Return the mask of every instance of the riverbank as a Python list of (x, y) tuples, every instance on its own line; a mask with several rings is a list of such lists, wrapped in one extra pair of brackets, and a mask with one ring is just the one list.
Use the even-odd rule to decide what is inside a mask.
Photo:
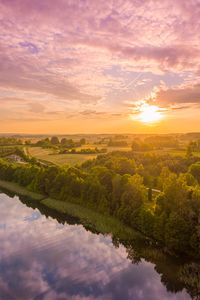
[(4, 181), (0, 180), (0, 188), (8, 191), (20, 196), (26, 197), (41, 204), (45, 207), (49, 208), (59, 213), (69, 215), (73, 217), (78, 218), (80, 222), (84, 227), (89, 229), (94, 230), (103, 234), (108, 234), (112, 233), (112, 235), (118, 237), (119, 239), (134, 240), (146, 241), (146, 242), (150, 240), (137, 231), (123, 224), (118, 220), (110, 216), (103, 215), (81, 205), (68, 202), (65, 202), (50, 198), (46, 198), (45, 195), (40, 195), (42, 194), (32, 192), (16, 183), (12, 182)]
[(23, 187), (16, 183), (7, 181), (0, 180), (0, 188), (7, 190), (10, 192), (15, 193), (18, 195), (23, 196), (29, 197), (34, 200), (40, 201), (45, 198), (45, 196), (41, 194), (30, 191), (27, 189)]
[(30, 191), (27, 188), (23, 187), (16, 183), (7, 181), (0, 180), (0, 189), (15, 194), (20, 197), (22, 195), (22, 203), (24, 199), (27, 204), (31, 202), (35, 204), (35, 208), (41, 206), (62, 215), (64, 217), (73, 217), (78, 219), (80, 224), (81, 224), (87, 229), (93, 232), (105, 234), (110, 234), (118, 240), (125, 240), (131, 242), (141, 243), (144, 245), (151, 245), (157, 248), (158, 246), (164, 252), (170, 255), (176, 257), (180, 255), (185, 258), (190, 257), (197, 257), (191, 252), (185, 253), (175, 252), (166, 247), (159, 243), (155, 240), (141, 232), (124, 224), (116, 218), (106, 214), (102, 214), (91, 209), (83, 206), (79, 204), (66, 201), (62, 201), (52, 198), (48, 198), (44, 195)]

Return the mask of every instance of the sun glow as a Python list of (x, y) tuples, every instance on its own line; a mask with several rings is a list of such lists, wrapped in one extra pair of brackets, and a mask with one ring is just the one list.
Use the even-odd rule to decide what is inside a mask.
[(151, 105), (147, 103), (144, 103), (138, 107), (138, 111), (139, 113), (137, 117), (137, 119), (143, 123), (148, 124), (150, 124), (155, 123), (159, 121), (163, 118), (163, 114), (161, 108), (158, 107), (154, 105)]

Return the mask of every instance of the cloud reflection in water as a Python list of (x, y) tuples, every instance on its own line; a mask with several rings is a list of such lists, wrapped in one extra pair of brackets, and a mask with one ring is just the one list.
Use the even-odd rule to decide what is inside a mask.
[(132, 264), (127, 258), (126, 249), (122, 246), (116, 249), (113, 245), (110, 237), (106, 237), (100, 234), (96, 235), (86, 230), (80, 225), (58, 225), (57, 221), (51, 218), (47, 218), (40, 214), (38, 210), (34, 210), (23, 205), (16, 197), (12, 199), (2, 193), (0, 196), (0, 218), (1, 222), (0, 231), (0, 298), (5, 300), (9, 299), (46, 299), (51, 300), (55, 299), (94, 300), (104, 299), (113, 300), (129, 299), (168, 300), (189, 300), (190, 298), (185, 292), (174, 294), (168, 292), (161, 282), (159, 274), (154, 269), (154, 265), (143, 260), (140, 264), (136, 265)]

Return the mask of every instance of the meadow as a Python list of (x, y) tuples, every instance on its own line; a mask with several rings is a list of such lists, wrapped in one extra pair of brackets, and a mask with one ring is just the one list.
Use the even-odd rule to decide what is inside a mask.
[(60, 154), (54, 153), (56, 152), (51, 149), (46, 149), (39, 147), (29, 147), (25, 149), (27, 149), (30, 156), (32, 156), (40, 160), (50, 162), (56, 165), (60, 166), (64, 165), (68, 165), (73, 166), (77, 164), (81, 164), (86, 161), (91, 159), (95, 159), (97, 155), (95, 154)]
[[(79, 165), (85, 162), (85, 161), (95, 159), (97, 156), (97, 154), (58, 154), (55, 150), (42, 148), (43, 147), (25, 147), (23, 148), (27, 151), (29, 155), (38, 159), (44, 162), (49, 162), (59, 166), (68, 165), (72, 166)], [(166, 154), (170, 156), (185, 157), (186, 155), (186, 149), (184, 148), (182, 149), (169, 149), (155, 150), (145, 151), (142, 153), (162, 154)], [(106, 147), (106, 144), (104, 148), (107, 148), (107, 152), (120, 151), (131, 151), (131, 147)], [(88, 148), (93, 149), (97, 146), (93, 144), (89, 144), (81, 147), (77, 147), (76, 150), (78, 151), (81, 149), (86, 149)], [(194, 156), (199, 157), (200, 157), (200, 152), (194, 152)], [(104, 146), (105, 145), (101, 145), (103, 149)]]

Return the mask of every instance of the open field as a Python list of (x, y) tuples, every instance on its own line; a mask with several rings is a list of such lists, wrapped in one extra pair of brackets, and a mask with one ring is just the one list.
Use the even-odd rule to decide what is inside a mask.
[[(57, 154), (54, 150), (48, 149), (44, 149), (40, 147), (26, 147), (28, 153), (32, 156), (44, 161), (50, 162), (57, 165), (61, 166), (64, 165), (68, 165), (72, 166), (77, 164), (81, 164), (87, 160), (96, 158), (98, 156), (95, 154)], [(165, 149), (161, 150), (146, 151), (143, 153), (167, 154), (165, 155), (178, 156), (185, 157), (186, 155), (186, 150), (184, 149)], [(107, 147), (107, 152), (118, 151), (129, 151), (132, 149), (129, 147)], [(77, 151), (81, 149), (87, 149), (88, 148), (93, 149), (97, 146), (93, 144), (89, 145), (85, 145), (82, 147), (77, 148)], [(194, 152), (193, 155), (196, 156), (200, 157), (200, 152)]]
[[(185, 157), (187, 152), (186, 148), (175, 149), (171, 148), (164, 148), (160, 150), (159, 149), (157, 150), (144, 151), (143, 153), (149, 153), (162, 154)], [(107, 149), (107, 152), (120, 151), (130, 151), (132, 150), (131, 146), (123, 147), (110, 147), (105, 144), (98, 145), (92, 144), (87, 144), (89, 145), (84, 145), (75, 149), (79, 150), (84, 149), (90, 148), (91, 149), (97, 148), (96, 147), (100, 149), (105, 148)], [(199, 157), (200, 157), (200, 152), (193, 152), (193, 155)], [(142, 152), (141, 150), (140, 153)]]
[(107, 149), (107, 152), (120, 151), (129, 151), (131, 150), (131, 146), (123, 147), (110, 147), (106, 145), (108, 144), (85, 144), (80, 147), (76, 147), (76, 150), (79, 151), (82, 149), (96, 149), (94, 148), (103, 149), (103, 148)]
[(48, 161), (55, 164), (60, 166), (65, 165), (69, 165), (74, 166), (72, 165), (80, 164), (86, 161), (87, 160), (96, 158), (97, 155), (95, 154), (54, 154), (54, 152), (50, 149), (44, 149), (40, 147), (29, 147), (28, 149), (28, 153), (32, 156), (42, 160)]
[(120, 151), (131, 151), (131, 147), (127, 146), (128, 147), (105, 147), (107, 148), (107, 152)]
[[(165, 155), (181, 157), (186, 157), (187, 151), (186, 149), (175, 149), (166, 148), (162, 149), (153, 150), (145, 151), (135, 151), (133, 152), (138, 153), (142, 154), (141, 153), (145, 155), (146, 154)], [(200, 152), (194, 151), (196, 152), (192, 152), (192, 155), (198, 157), (200, 157)], [(124, 151), (123, 149), (122, 151)]]
[[(151, 151), (149, 152), (153, 152), (157, 154), (164, 154), (173, 156), (186, 157), (186, 151), (187, 153), (186, 149), (165, 149), (161, 150), (157, 150)], [(193, 156), (195, 156), (200, 157), (200, 152), (193, 152)]]
[[(98, 156), (95, 154), (58, 154), (54, 151), (50, 149), (44, 149), (40, 147), (26, 147), (27, 150), (30, 155), (37, 158), (38, 159), (42, 160), (47, 161), (60, 166), (63, 165), (70, 165), (72, 166), (77, 164), (81, 164), (86, 161), (92, 159), (96, 158)], [(129, 151), (132, 149), (129, 147), (107, 147), (107, 152), (118, 151)], [(96, 149), (97, 145), (92, 144), (88, 144), (81, 147), (77, 147), (76, 150), (79, 151), (82, 149), (86, 149), (90, 148), (91, 149)], [(106, 145), (98, 145), (99, 149), (104, 148), (106, 148)]]

